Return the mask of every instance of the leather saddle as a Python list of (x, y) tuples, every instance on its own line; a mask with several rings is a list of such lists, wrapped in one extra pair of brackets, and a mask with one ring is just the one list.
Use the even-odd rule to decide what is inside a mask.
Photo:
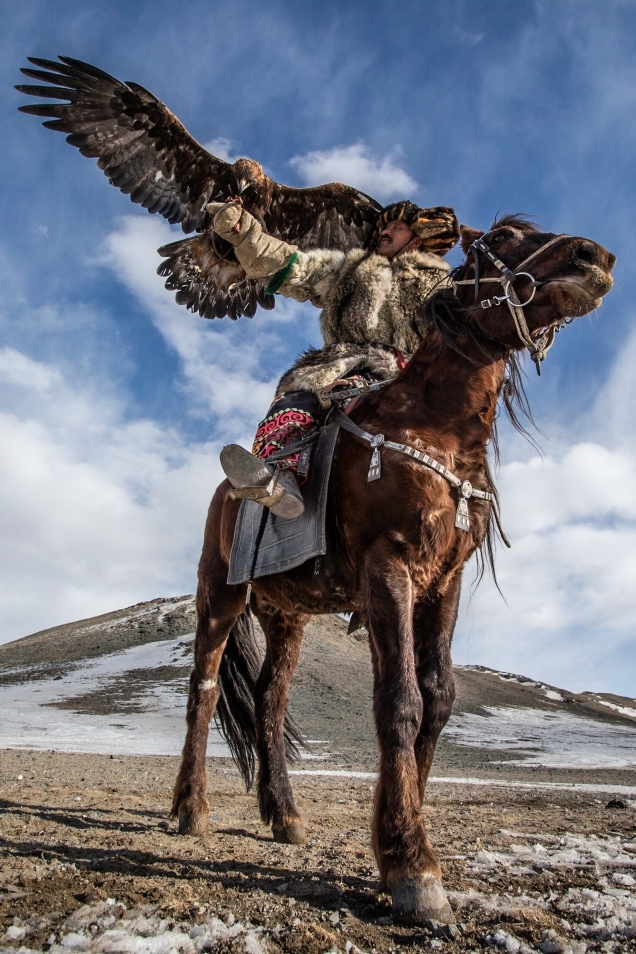
[(334, 422), (320, 428), (314, 448), (308, 479), (302, 490), (305, 507), (303, 514), (291, 520), (276, 515), (253, 500), (242, 500), (235, 528), (227, 581), (228, 585), (241, 584), (257, 578), (286, 571), (326, 553), (326, 505), (330, 471), (340, 424)]

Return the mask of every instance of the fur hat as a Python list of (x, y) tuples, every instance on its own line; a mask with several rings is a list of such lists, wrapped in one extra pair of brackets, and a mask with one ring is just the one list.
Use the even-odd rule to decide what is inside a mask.
[(453, 209), (446, 207), (421, 208), (407, 200), (385, 206), (369, 237), (367, 247), (373, 249), (377, 246), (381, 232), (390, 221), (403, 220), (422, 241), (421, 249), (441, 256), (445, 255), (456, 243), (459, 237), (459, 225)]

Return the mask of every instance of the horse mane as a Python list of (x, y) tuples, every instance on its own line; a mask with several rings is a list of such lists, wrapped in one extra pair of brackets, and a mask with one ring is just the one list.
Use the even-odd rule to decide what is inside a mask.
[[(474, 322), (467, 320), (473, 309), (462, 306), (457, 298), (453, 289), (442, 289), (431, 297), (424, 306), (427, 318), (438, 331), (444, 344), (478, 367), (482, 365), (478, 355), (483, 355), (484, 363), (493, 359), (492, 340), (483, 334)], [(539, 447), (531, 432), (523, 423), (524, 418), (535, 432), (540, 431), (533, 417), (525, 389), (519, 352), (512, 350), (506, 358), (506, 372), (501, 397), (507, 415), (514, 429), (531, 442), (540, 453)], [(509, 213), (495, 218), (489, 230), (507, 226), (530, 232), (540, 232), (539, 227), (531, 218), (520, 213)], [(496, 422), (491, 439), (495, 462), (499, 463), (499, 446)], [(472, 354), (467, 354), (458, 342), (462, 337), (469, 343)], [(458, 276), (466, 262), (452, 270), (451, 277)]]
[[(426, 304), (427, 317), (439, 333), (443, 343), (478, 368), (493, 359), (489, 340), (479, 333), (472, 322), (466, 322), (466, 313), (469, 309), (463, 308), (451, 289), (444, 289), (433, 296)], [(500, 397), (507, 415), (514, 429), (525, 437), (539, 450), (537, 443), (528, 427), (523, 422), (524, 418), (535, 432), (539, 429), (533, 417), (525, 389), (523, 377), (523, 370), (518, 352), (513, 350), (506, 358), (506, 371)], [(499, 463), (499, 446), (496, 420), (490, 440), (496, 462)], [(472, 353), (468, 354), (459, 341), (462, 337), (470, 344)], [(483, 355), (483, 364), (478, 358)]]
[(526, 231), (540, 231), (539, 225), (529, 216), (519, 213), (508, 213), (500, 217), (495, 217), (489, 231), (501, 227), (514, 227)]
[[(479, 331), (479, 326), (467, 319), (474, 309), (461, 305), (453, 289), (445, 288), (433, 295), (424, 306), (426, 318), (438, 332), (444, 345), (450, 348), (477, 367), (482, 366), (492, 360), (494, 342)], [(520, 353), (512, 349), (506, 357), (506, 368), (500, 398), (512, 428), (529, 441), (541, 455), (541, 449), (532, 432), (541, 433), (533, 417), (524, 384), (524, 374), (520, 359)], [(487, 565), (490, 570), (495, 584), (501, 593), (497, 580), (494, 559), (494, 547), (495, 533), (502, 537), (501, 531), (491, 513), (484, 542), (476, 551), (477, 567), (476, 586), (482, 580)], [(489, 231), (499, 227), (511, 227), (530, 232), (540, 231), (539, 227), (528, 217), (518, 213), (504, 215), (495, 219)], [(489, 444), (496, 466), (500, 461), (500, 452), (497, 423), (495, 419)], [(488, 460), (486, 460), (486, 476), (490, 491), (494, 494), (498, 508), (499, 497)], [(452, 275), (456, 276), (465, 267), (465, 262), (453, 270)], [(469, 345), (470, 355), (461, 346), (462, 338)]]

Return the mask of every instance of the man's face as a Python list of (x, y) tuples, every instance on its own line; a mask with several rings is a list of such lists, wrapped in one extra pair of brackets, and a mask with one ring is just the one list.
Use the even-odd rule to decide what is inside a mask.
[(386, 224), (380, 234), (377, 249), (377, 254), (391, 258), (408, 247), (416, 247), (419, 243), (415, 234), (409, 226), (402, 220), (395, 220)]

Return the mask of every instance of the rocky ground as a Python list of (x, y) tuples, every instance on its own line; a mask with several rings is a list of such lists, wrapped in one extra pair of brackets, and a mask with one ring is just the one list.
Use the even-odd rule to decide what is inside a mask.
[(120, 951), (214, 950), (231, 952), (421, 951), (437, 947), (449, 952), (501, 947), (505, 951), (633, 951), (636, 946), (636, 820), (635, 801), (585, 793), (434, 784), (425, 813), (443, 860), (445, 881), (460, 923), (450, 938), (439, 931), (393, 925), (389, 898), (378, 893), (369, 837), (372, 780), (368, 778), (299, 776), (294, 779), (299, 804), (309, 826), (310, 842), (303, 848), (274, 844), (258, 819), (253, 794), (246, 794), (232, 764), (217, 759), (211, 767), (212, 826), (208, 838), (180, 837), (166, 811), (177, 762), (166, 758), (118, 758), (10, 751), (2, 754), (2, 865), (0, 873), (0, 942), (2, 949)]
[[(572, 770), (508, 764), (500, 751), (455, 745), (451, 736), (440, 745), (424, 813), (443, 861), (444, 880), (459, 922), (451, 931), (438, 926), (410, 928), (393, 924), (389, 897), (376, 893), (376, 871), (369, 838), (375, 749), (370, 721), (368, 646), (345, 635), (340, 620), (317, 620), (308, 634), (292, 704), (309, 738), (330, 740), (330, 759), (297, 764), (299, 773), (321, 769), (331, 775), (295, 774), (294, 787), (309, 830), (309, 845), (302, 847), (276, 845), (258, 818), (254, 793), (246, 793), (234, 766), (224, 759), (209, 760), (211, 803), (210, 834), (204, 838), (181, 837), (167, 814), (177, 765), (176, 758), (81, 755), (50, 751), (3, 750), (0, 754), (0, 951), (185, 952), (365, 952), (476, 951), (541, 952), (636, 951), (636, 774), (628, 770)], [(157, 601), (111, 617), (99, 625), (93, 621), (0, 647), (0, 687), (28, 671), (68, 666), (103, 651), (114, 652), (128, 641), (177, 637), (192, 629), (191, 602)], [(626, 720), (591, 696), (551, 698), (538, 683), (476, 670), (457, 670), (460, 713), (478, 712), (483, 705), (575, 711), (620, 728)], [(104, 693), (76, 702), (83, 707), (104, 706)], [(126, 705), (126, 692), (112, 695), (112, 712)], [(129, 685), (131, 699), (140, 691), (141, 675)]]

